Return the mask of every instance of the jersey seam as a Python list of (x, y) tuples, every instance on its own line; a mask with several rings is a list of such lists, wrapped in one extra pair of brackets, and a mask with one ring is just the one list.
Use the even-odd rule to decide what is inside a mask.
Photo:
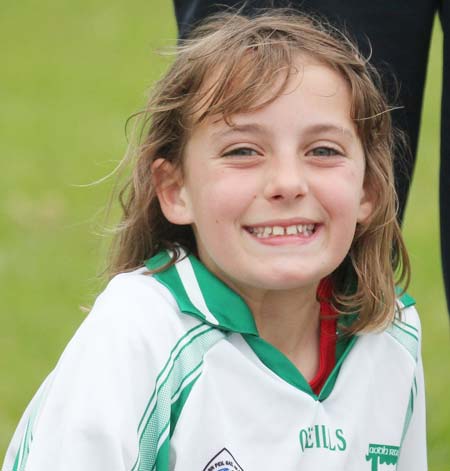
[(419, 347), (419, 340), (416, 336), (402, 328), (393, 324), (390, 328), (396, 328), (403, 332), (410, 337), (415, 340), (414, 349), (414, 355), (409, 349), (405, 343), (395, 335), (395, 333), (390, 330), (386, 330), (386, 332), (390, 337), (392, 339), (406, 351), (410, 357), (411, 357), (415, 364), (417, 364), (418, 355)]
[[(150, 464), (153, 468), (152, 459), (156, 460), (160, 449), (166, 438), (162, 439), (165, 434), (169, 437), (170, 431), (171, 415), (173, 404), (172, 400), (178, 393), (179, 389), (183, 390), (189, 387), (192, 381), (186, 382), (186, 378), (192, 375), (194, 371), (198, 369), (203, 359), (205, 353), (203, 349), (207, 351), (215, 344), (223, 338), (223, 333), (204, 324), (200, 324), (190, 330), (180, 338), (170, 352), (168, 360), (157, 377), (154, 388), (138, 426), (139, 446), (138, 454), (131, 470), (149, 469)], [(194, 360), (194, 365), (188, 365), (197, 355), (201, 355), (200, 363)], [(201, 327), (205, 327), (204, 331), (196, 332)], [(144, 442), (146, 437), (150, 440)], [(143, 464), (143, 458), (147, 462)], [(189, 369), (186, 373), (185, 368)], [(192, 380), (196, 381), (197, 377)]]

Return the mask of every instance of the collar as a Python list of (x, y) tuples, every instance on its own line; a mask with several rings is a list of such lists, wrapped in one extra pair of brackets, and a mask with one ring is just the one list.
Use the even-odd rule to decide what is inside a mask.
[[(174, 297), (181, 311), (198, 318), (205, 323), (222, 330), (254, 335), (258, 335), (256, 325), (250, 310), (245, 302), (239, 295), (226, 285), (213, 274), (193, 255), (188, 255), (181, 249), (181, 257), (175, 264), (164, 270), (152, 274), (162, 284), (167, 287)], [(168, 251), (162, 251), (145, 262), (146, 267), (153, 272), (159, 269), (170, 262), (171, 256)], [(327, 302), (331, 289), (331, 281), (326, 277), (319, 286), (318, 294), (321, 304), (321, 312), (326, 311), (331, 308)], [(399, 299), (402, 309), (415, 304), (415, 299), (397, 287), (397, 294), (402, 295)], [(355, 320), (357, 313), (339, 317), (338, 328), (342, 326), (347, 327)]]
[[(214, 275), (193, 255), (188, 255), (182, 251), (182, 257), (175, 264), (164, 270), (153, 273), (154, 278), (167, 287), (175, 299), (181, 311), (198, 318), (205, 323), (222, 330), (255, 335), (259, 335), (251, 312), (243, 299)], [(153, 272), (170, 262), (171, 257), (168, 251), (162, 251), (145, 262), (145, 266)]]
[[(165, 251), (159, 253), (147, 261), (145, 265), (153, 274), (157, 281), (166, 286), (174, 297), (181, 311), (199, 319), (204, 323), (221, 330), (241, 333), (248, 344), (262, 362), (280, 378), (316, 399), (322, 400), (326, 399), (333, 389), (340, 367), (346, 355), (355, 343), (356, 337), (347, 338), (342, 344), (342, 355), (337, 356), (339, 360), (323, 386), (318, 397), (314, 392), (309, 384), (298, 369), (285, 355), (259, 336), (251, 311), (241, 297), (222, 282), (214, 275), (194, 256), (182, 252), (181, 257), (174, 265), (164, 268), (171, 260), (171, 254)], [(321, 294), (326, 295), (326, 291)]]
[(403, 309), (407, 308), (416, 304), (416, 303), (415, 299), (400, 287), (398, 287), (400, 286), (396, 287), (396, 294), (401, 305), (400, 307)]

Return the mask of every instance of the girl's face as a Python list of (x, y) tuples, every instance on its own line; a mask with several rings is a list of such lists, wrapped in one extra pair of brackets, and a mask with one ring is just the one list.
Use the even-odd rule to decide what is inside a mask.
[(273, 290), (315, 290), (319, 281), (338, 267), (348, 252), (355, 234), (356, 223), (366, 221), (372, 210), (372, 204), (364, 184), (365, 161), (361, 143), (350, 115), (350, 92), (345, 80), (334, 70), (323, 64), (299, 58), (297, 67), (299, 72), (291, 78), (286, 92), (270, 104), (254, 112), (234, 115), (232, 127), (217, 118), (209, 118), (194, 129), (186, 146), (184, 175), (161, 187), (159, 198), (166, 217), (175, 224), (193, 224), (200, 259), (211, 271), (245, 297)]

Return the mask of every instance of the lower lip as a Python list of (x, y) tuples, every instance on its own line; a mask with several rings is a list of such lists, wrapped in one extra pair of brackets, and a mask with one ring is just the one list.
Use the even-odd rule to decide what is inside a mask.
[(312, 235), (308, 236), (304, 236), (300, 234), (294, 235), (275, 236), (263, 237), (258, 237), (250, 232), (246, 231), (253, 239), (260, 243), (264, 245), (276, 246), (285, 245), (303, 245), (313, 241), (317, 238), (322, 226), (320, 225), (316, 225), (315, 231)]

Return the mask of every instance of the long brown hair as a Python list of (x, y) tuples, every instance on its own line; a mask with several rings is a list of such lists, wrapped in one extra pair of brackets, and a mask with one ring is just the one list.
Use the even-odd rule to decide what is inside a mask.
[[(274, 100), (283, 93), (298, 54), (309, 56), (337, 70), (347, 82), (351, 93), (351, 115), (362, 143), (366, 161), (365, 184), (374, 200), (374, 212), (366, 223), (358, 224), (353, 242), (346, 258), (332, 275), (333, 283), (332, 303), (341, 314), (359, 313), (349, 330), (353, 333), (383, 327), (392, 319), (396, 310), (395, 283), (408, 284), (410, 272), (409, 262), (396, 217), (397, 206), (392, 166), (395, 143), (388, 105), (382, 93), (378, 74), (360, 54), (355, 46), (346, 36), (327, 24), (288, 10), (272, 10), (251, 18), (230, 12), (212, 16), (194, 30), (188, 39), (177, 47), (175, 60), (167, 72), (156, 85), (141, 120), (142, 139), (134, 146), (126, 161), (132, 163), (132, 175), (120, 193), (123, 214), (114, 243), (110, 275), (134, 269), (162, 249), (173, 250), (173, 264), (179, 256), (179, 247), (196, 254), (196, 242), (191, 227), (171, 224), (162, 214), (152, 181), (151, 165), (156, 158), (163, 157), (181, 169), (185, 146), (193, 126), (210, 116), (218, 115), (227, 120), (235, 113), (251, 111)], [(270, 96), (264, 104), (260, 100), (270, 92)]]

